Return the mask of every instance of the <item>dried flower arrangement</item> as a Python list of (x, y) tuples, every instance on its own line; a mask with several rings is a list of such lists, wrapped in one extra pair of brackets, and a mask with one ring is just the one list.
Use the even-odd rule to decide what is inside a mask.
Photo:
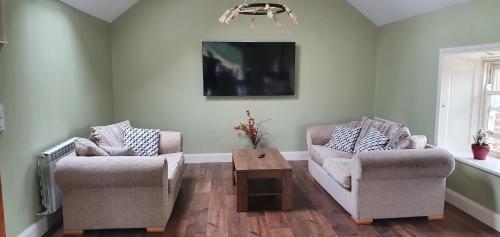
[(263, 123), (264, 123), (270, 120), (269, 119), (263, 120), (256, 123), (254, 118), (251, 115), (250, 110), (246, 111), (247, 118), (247, 122), (245, 123), (241, 123), (233, 129), (239, 133), (239, 135), (243, 135), (247, 136), (250, 140), (252, 144), (254, 149), (258, 148), (259, 144), (265, 140), (266, 140), (265, 135), (269, 134), (264, 132), (262, 127)]

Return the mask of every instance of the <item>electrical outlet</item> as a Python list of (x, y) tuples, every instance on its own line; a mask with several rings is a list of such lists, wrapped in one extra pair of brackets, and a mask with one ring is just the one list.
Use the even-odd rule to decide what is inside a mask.
[(0, 105), (0, 132), (4, 131), (5, 129), (5, 121), (4, 106), (2, 105)]

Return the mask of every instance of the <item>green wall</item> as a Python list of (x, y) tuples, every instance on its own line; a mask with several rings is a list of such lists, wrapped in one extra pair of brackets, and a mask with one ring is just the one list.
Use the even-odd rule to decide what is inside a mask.
[[(88, 126), (129, 119), (138, 127), (153, 127), (184, 132), (186, 153), (229, 152), (232, 148), (248, 146), (248, 141), (236, 136), (230, 128), (244, 119), (244, 111), (250, 108), (258, 119), (271, 118), (266, 127), (271, 136), (268, 144), (286, 151), (305, 150), (305, 129), (312, 124), (354, 119), (373, 114), (386, 118), (407, 123), (415, 133), (424, 134), (433, 139), (439, 48), (499, 42), (500, 38), (500, 17), (497, 13), (500, 3), (496, 0), (479, 0), (378, 28), (343, 0), (316, 0), (313, 5), (308, 1), (291, 0), (286, 3), (298, 11), (300, 25), (292, 26), (286, 17), (282, 16), (283, 29), (278, 29), (268, 19), (258, 18), (256, 31), (249, 30), (249, 18), (242, 16), (229, 25), (221, 25), (216, 21), (225, 8), (235, 5), (233, 0), (205, 1), (146, 0), (140, 2), (111, 25), (84, 14), (53, 0), (7, 0), (7, 27), (9, 44), (0, 48), (0, 103), (6, 106), (7, 130), (0, 134), (0, 166), (6, 210), (8, 236), (15, 236), (37, 220), (33, 214), (40, 211), (35, 154), (73, 136), (86, 136)], [(293, 41), (297, 43), (297, 95), (289, 97), (206, 98), (202, 94), (201, 41), (244, 41)], [(500, 178), (458, 162), (455, 173), (448, 179), (448, 187), (499, 213)]]
[(86, 136), (88, 128), (91, 124), (109, 123), (113, 120), (112, 103), (112, 80), (109, 32), (109, 24), (79, 12), (55, 0), (6, 0), (6, 16), (8, 44), (0, 48), (0, 104), (5, 105), (7, 131), (0, 132), (0, 171), (2, 178), (7, 230), (7, 236), (16, 236), (37, 220), (35, 213), (41, 211), (36, 170), (36, 154), (73, 136)]
[[(426, 134), (432, 143), (434, 132), (439, 56), (439, 49), (444, 48), (493, 43), (500, 43), (500, 16), (497, 12), (500, 8), (500, 0), (473, 0), (471, 2), (413, 18), (383, 26), (378, 33), (378, 45), (374, 109), (374, 113), (378, 116), (406, 123), (414, 133)], [(454, 174), (448, 179), (448, 187), (494, 211), (500, 214), (500, 178), (457, 162), (457, 168)]]
[[(277, 29), (273, 22), (263, 17), (257, 18), (256, 31), (250, 31), (250, 18), (241, 16), (229, 25), (219, 24), (217, 20), (224, 11), (236, 3), (232, 0), (206, 1), (202, 0), (178, 1), (174, 0), (149, 0), (140, 2), (112, 24), (111, 39), (114, 82), (113, 87), (115, 120), (130, 119), (136, 127), (152, 127), (181, 131), (185, 134), (185, 152), (192, 153), (228, 152), (235, 148), (248, 146), (246, 139), (239, 139), (231, 128), (245, 119), (244, 112), (247, 108), (252, 110), (258, 119), (272, 119), (265, 125), (271, 136), (268, 144), (285, 151), (295, 151), (306, 150), (305, 132), (308, 125), (343, 120), (359, 119), (362, 115), (372, 115), (375, 68), (377, 27), (344, 0), (316, 0), (312, 5), (310, 1), (288, 0), (287, 5), (296, 9), (300, 24), (294, 27), (285, 15), (280, 18), (284, 29)], [(297, 95), (292, 97), (208, 98), (203, 96), (201, 41), (293, 41), (297, 43)]]

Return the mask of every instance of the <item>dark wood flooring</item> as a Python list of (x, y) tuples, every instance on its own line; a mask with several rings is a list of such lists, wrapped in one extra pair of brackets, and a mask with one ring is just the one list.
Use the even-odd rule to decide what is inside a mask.
[[(86, 231), (84, 236), (143, 236), (147, 237), (160, 236), (174, 237), (195, 236), (231, 237), (246, 236), (254, 237), (265, 236), (287, 237), (292, 236), (298, 237), (321, 236), (500, 236), (499, 233), (451, 205), (445, 205), (445, 221), (434, 221), (430, 222), (425, 218), (411, 218), (384, 220), (375, 220), (372, 225), (359, 225), (355, 224), (348, 213), (308, 174), (306, 161), (291, 162), (293, 169), (293, 177), (294, 209), (290, 211), (258, 211), (243, 213), (236, 213), (236, 191), (231, 179), (231, 163), (197, 164), (188, 164), (184, 177), (182, 189), (172, 215), (166, 228), (166, 232), (162, 234), (146, 233), (144, 229), (130, 230), (114, 230)], [(62, 227), (59, 227), (47, 236), (63, 236)]]

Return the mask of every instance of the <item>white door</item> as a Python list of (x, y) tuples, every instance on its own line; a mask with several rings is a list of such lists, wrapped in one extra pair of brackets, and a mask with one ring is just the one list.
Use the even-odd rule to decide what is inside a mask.
[(475, 103), (480, 103), (480, 95), (475, 91), (482, 86), (479, 73), (481, 65), (480, 61), (453, 56), (445, 56), (441, 65), (441, 89), (439, 109), (438, 145), (458, 151), (468, 149), (471, 142), (471, 127), (474, 127), (479, 122), (475, 115), (479, 113), (473, 109)]

